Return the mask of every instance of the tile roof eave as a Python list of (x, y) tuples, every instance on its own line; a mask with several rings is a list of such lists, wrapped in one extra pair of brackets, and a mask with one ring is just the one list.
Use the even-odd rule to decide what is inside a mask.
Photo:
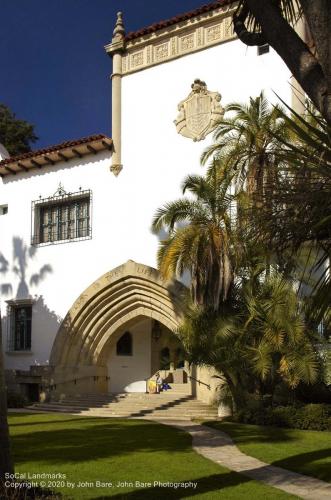
[[(15, 174), (21, 171), (27, 171), (34, 167), (36, 168), (40, 168), (47, 165), (53, 165), (61, 161), (68, 161), (76, 157), (82, 157), (92, 153), (96, 154), (107, 149), (112, 150), (113, 144), (111, 138), (103, 134), (97, 134), (76, 140), (64, 142), (56, 145), (7, 158), (1, 161), (0, 162), (0, 176), (9, 175), (10, 173)], [(73, 156), (67, 157), (62, 153), (65, 151), (70, 151), (72, 152)], [(40, 164), (36, 161), (39, 157), (44, 162)], [(93, 148), (92, 144), (98, 144), (98, 148)], [(20, 167), (20, 170), (13, 170), (14, 165), (16, 168)]]
[(137, 38), (150, 34), (178, 23), (198, 16), (205, 13), (209, 12), (223, 6), (234, 3), (238, 0), (218, 0), (211, 3), (204, 5), (199, 8), (193, 10), (173, 17), (167, 20), (163, 20), (141, 29), (134, 32), (128, 33), (125, 37), (125, 41), (129, 42)]

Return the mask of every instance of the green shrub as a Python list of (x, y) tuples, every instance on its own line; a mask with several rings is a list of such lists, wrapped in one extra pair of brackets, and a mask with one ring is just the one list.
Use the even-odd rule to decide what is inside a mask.
[(244, 423), (249, 423), (257, 425), (266, 425), (301, 429), (306, 430), (331, 430), (331, 405), (321, 404), (310, 404), (302, 406), (284, 406), (254, 409), (251, 408), (239, 411), (235, 416), (236, 421)]
[(7, 394), (7, 407), (10, 408), (21, 408), (27, 405), (28, 401), (26, 397), (25, 397), (20, 393), (8, 391)]
[(303, 407), (302, 429), (321, 430), (331, 430), (331, 405), (321, 404), (308, 404)]

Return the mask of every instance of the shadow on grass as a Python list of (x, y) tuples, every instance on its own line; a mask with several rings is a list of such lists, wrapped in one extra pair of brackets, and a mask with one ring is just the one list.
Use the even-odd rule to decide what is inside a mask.
[[(295, 449), (296, 454), (293, 454), (294, 448), (291, 452), (291, 442), (296, 445), (297, 438), (292, 433), (298, 429), (289, 429), (277, 427), (273, 427), (261, 426), (260, 428), (254, 425), (225, 422), (208, 421), (203, 423), (209, 427), (229, 434), (233, 440), (235, 445), (239, 446), (242, 444), (261, 444), (270, 443), (271, 446), (281, 443), (289, 443), (288, 452), (289, 456), (283, 459), (270, 461), (270, 465), (276, 466), (285, 469), (317, 478), (324, 481), (331, 482), (331, 447), (302, 453), (297, 453), (298, 449)], [(330, 433), (327, 433), (324, 438), (327, 439)]]
[[(110, 457), (127, 455), (136, 452), (166, 452), (171, 453), (191, 450), (192, 437), (180, 430), (152, 422), (127, 420), (129, 421), (104, 420), (90, 418), (92, 419), (78, 419), (40, 422), (38, 431), (31, 432), (30, 423), (26, 424), (27, 430), (22, 433), (20, 428), (11, 434), (15, 462), (19, 464), (28, 461), (39, 462), (41, 458), (43, 463), (58, 464), (89, 461)], [(47, 428), (50, 423), (51, 428)]]
[[(25, 421), (24, 423), (18, 422), (16, 423), (10, 422), (10, 427), (14, 428), (17, 427), (21, 427), (32, 426), (39, 425), (37, 426), (52, 424), (59, 424), (78, 421), (76, 422), (82, 421), (83, 418), (86, 422), (87, 420), (92, 422), (99, 418), (100, 419), (99, 417), (81, 417), (77, 418), (76, 417), (72, 418), (58, 420), (30, 421)], [(25, 416), (27, 415), (26, 413)], [(30, 415), (32, 414), (27, 414)], [(15, 417), (16, 419), (16, 414)]]
[[(272, 462), (272, 465), (279, 467), (285, 468), (318, 478), (331, 483), (331, 448), (329, 448), (320, 450), (294, 455), (288, 458), (281, 460)], [(330, 459), (330, 460), (324, 463), (318, 462), (325, 459)]]
[(95, 496), (91, 497), (91, 500), (117, 499), (140, 500), (144, 499), (145, 500), (166, 499), (172, 500), (195, 496), (210, 492), (217, 492), (221, 495), (221, 490), (231, 487), (234, 487), (251, 481), (250, 479), (234, 472), (229, 472), (221, 474), (216, 474), (200, 478), (190, 479), (183, 481), (179, 481), (179, 483), (198, 483), (196, 488), (180, 488), (160, 487), (156, 486), (148, 488), (140, 488), (134, 491), (126, 493), (118, 493), (114, 495), (102, 496)]
[(225, 422), (205, 421), (202, 424), (209, 427), (227, 433), (227, 428), (232, 431), (228, 433), (235, 443), (243, 444), (254, 443), (269, 443), (276, 442), (274, 443), (295, 441), (295, 440), (288, 429), (277, 427), (268, 427), (264, 426), (259, 428), (258, 426), (251, 426), (248, 424), (240, 424), (224, 421)]

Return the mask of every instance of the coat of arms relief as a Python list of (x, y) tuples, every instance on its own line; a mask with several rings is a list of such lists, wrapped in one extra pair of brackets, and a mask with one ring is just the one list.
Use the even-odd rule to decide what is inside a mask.
[(197, 78), (191, 86), (192, 90), (188, 96), (178, 104), (178, 108), (179, 114), (174, 122), (176, 126), (177, 132), (186, 137), (193, 139), (193, 141), (199, 141), (205, 139), (206, 136), (215, 129), (224, 115), (224, 111), (220, 103), (221, 99), (221, 95), (217, 92), (208, 91), (206, 83)]

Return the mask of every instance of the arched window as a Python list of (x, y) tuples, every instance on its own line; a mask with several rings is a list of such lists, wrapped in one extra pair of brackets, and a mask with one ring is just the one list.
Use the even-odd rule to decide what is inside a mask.
[(165, 370), (169, 370), (170, 368), (170, 351), (168, 347), (164, 347), (160, 352), (160, 369)]
[(184, 356), (184, 352), (182, 348), (180, 347), (176, 349), (176, 368), (184, 368), (184, 361), (185, 357)]
[(120, 338), (117, 342), (116, 349), (116, 354), (120, 356), (131, 356), (132, 354), (132, 335), (130, 332), (126, 331)]

